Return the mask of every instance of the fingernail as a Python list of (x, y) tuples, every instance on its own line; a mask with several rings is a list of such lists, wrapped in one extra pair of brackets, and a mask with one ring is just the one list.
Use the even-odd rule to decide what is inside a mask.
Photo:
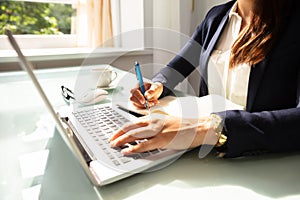
[(129, 148), (122, 149), (121, 152), (122, 154), (127, 155), (131, 153), (132, 151), (132, 147), (127, 147)]
[(115, 141), (111, 141), (110, 143), (111, 147), (116, 147), (116, 142)]
[(148, 93), (145, 93), (144, 97), (145, 95), (145, 98), (150, 99), (153, 97)]

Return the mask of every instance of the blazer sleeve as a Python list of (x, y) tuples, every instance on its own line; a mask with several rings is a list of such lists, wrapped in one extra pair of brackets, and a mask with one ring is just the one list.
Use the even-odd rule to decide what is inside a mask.
[(196, 41), (196, 37), (199, 37), (201, 28), (199, 26), (196, 31), (193, 35), (180, 51), (173, 59), (152, 78), (152, 82), (159, 82), (163, 83), (164, 87), (163, 93), (161, 97), (168, 95), (176, 86), (177, 85), (181, 82), (199, 65), (199, 58), (201, 50), (201, 45)]
[(159, 82), (163, 83), (164, 87), (163, 94), (160, 96), (162, 97), (170, 94), (172, 90), (190, 74), (199, 66), (199, 59), (201, 54), (202, 48), (202, 42), (204, 37), (206, 37), (206, 31), (208, 26), (206, 21), (210, 20), (210, 14), (213, 13), (212, 8), (207, 14), (205, 18), (202, 22), (196, 29), (192, 36), (175, 57), (152, 78), (152, 82)]

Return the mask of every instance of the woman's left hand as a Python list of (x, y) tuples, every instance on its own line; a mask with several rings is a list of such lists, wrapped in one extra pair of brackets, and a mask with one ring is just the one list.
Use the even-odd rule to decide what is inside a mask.
[(178, 150), (191, 148), (199, 146), (203, 144), (208, 144), (212, 145), (216, 144), (218, 137), (217, 135), (211, 126), (211, 121), (210, 117), (205, 117), (198, 119), (184, 119), (172, 116), (161, 114), (152, 114), (138, 119), (133, 123), (127, 123), (122, 127), (111, 137), (110, 141), (112, 147), (116, 147), (124, 145), (127, 143), (131, 143), (137, 140), (142, 140), (142, 142), (134, 145), (130, 145), (122, 150), (123, 154), (139, 153), (159, 148), (166, 149), (173, 149)]

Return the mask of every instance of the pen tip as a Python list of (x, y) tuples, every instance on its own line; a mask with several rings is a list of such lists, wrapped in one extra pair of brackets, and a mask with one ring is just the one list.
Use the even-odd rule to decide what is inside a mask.
[(138, 65), (139, 64), (138, 61), (135, 61), (135, 65)]

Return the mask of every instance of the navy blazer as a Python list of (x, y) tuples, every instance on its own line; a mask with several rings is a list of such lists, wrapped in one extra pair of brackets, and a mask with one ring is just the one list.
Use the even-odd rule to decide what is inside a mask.
[[(225, 148), (226, 157), (235, 157), (245, 155), (253, 154), (253, 152), (278, 152), (295, 151), (300, 149), (300, 53), (298, 49), (300, 46), (300, 35), (298, 29), (300, 22), (300, 16), (299, 1), (295, 0), (291, 12), (284, 22), (284, 29), (280, 35), (280, 37), (265, 59), (256, 65), (251, 67), (249, 80), (247, 102), (245, 111), (235, 110), (216, 113), (224, 118), (224, 132), (227, 136), (227, 142)], [(158, 81), (164, 83), (164, 91), (162, 96), (166, 95), (180, 82), (198, 67), (201, 75), (200, 86), (200, 96), (208, 95), (207, 82), (207, 65), (209, 57), (223, 30), (229, 18), (229, 12), (235, 1), (230, 2), (214, 7), (210, 10), (189, 41), (166, 67), (162, 68), (159, 73), (155, 75), (152, 81)]]

